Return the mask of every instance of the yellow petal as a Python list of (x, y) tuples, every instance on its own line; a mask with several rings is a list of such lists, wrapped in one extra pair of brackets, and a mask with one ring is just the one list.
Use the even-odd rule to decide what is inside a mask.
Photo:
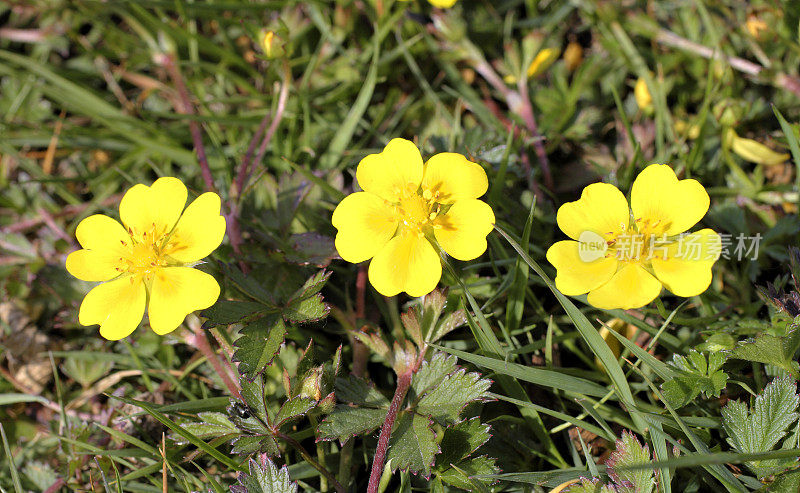
[(403, 291), (414, 297), (422, 296), (432, 291), (440, 281), (442, 268), (440, 260), (435, 250), (426, 238), (412, 234), (398, 235), (389, 241), (375, 256), (370, 264), (368, 272), (370, 282), (381, 295), (388, 296), (393, 296)]
[(354, 263), (359, 263), (373, 257), (390, 239), (397, 229), (398, 219), (392, 208), (381, 198), (369, 192), (358, 192), (345, 197), (337, 206), (333, 213), (332, 224), (338, 230), (335, 241), (335, 246), (342, 259)]
[(135, 185), (125, 193), (120, 204), (120, 218), (126, 227), (133, 230), (135, 234), (140, 235), (146, 232), (158, 236), (170, 232), (180, 217), (187, 200), (187, 190), (184, 184), (176, 178), (170, 177), (164, 177), (156, 180), (150, 187), (140, 184)]
[(527, 69), (527, 77), (532, 78), (546, 71), (558, 58), (561, 50), (552, 48), (545, 48), (539, 51)]
[(707, 289), (711, 282), (712, 276), (711, 268), (721, 253), (721, 237), (711, 229), (704, 229), (697, 232), (683, 236), (680, 240), (666, 247), (666, 259), (662, 259), (662, 255), (656, 252), (652, 261), (653, 268), (656, 275), (668, 290), (678, 296), (687, 297), (699, 295)]
[(122, 262), (119, 260), (120, 256), (114, 250), (94, 250), (80, 249), (69, 254), (66, 260), (66, 269), (70, 274), (79, 279), (92, 282), (101, 281), (106, 281), (115, 278), (121, 274)]
[(555, 281), (556, 286), (563, 294), (571, 296), (581, 295), (599, 287), (610, 280), (617, 270), (618, 260), (613, 256), (606, 258), (602, 257), (590, 262), (584, 262), (579, 253), (580, 244), (575, 241), (565, 240), (553, 244), (546, 253), (546, 258), (557, 270)]
[(587, 300), (592, 306), (603, 309), (629, 309), (638, 308), (648, 304), (659, 295), (662, 286), (660, 282), (637, 263), (630, 263), (625, 265), (605, 284), (589, 292)]
[(225, 234), (226, 224), (225, 218), (220, 215), (221, 201), (219, 196), (212, 192), (206, 192), (193, 201), (186, 209), (178, 221), (168, 243), (165, 253), (177, 260), (184, 263), (193, 262), (206, 257), (220, 245)]
[(469, 161), (463, 155), (455, 153), (439, 153), (430, 158), (425, 165), (422, 185), (424, 197), (430, 192), (437, 203), (449, 204), (460, 200), (471, 199), (476, 199), (486, 193), (488, 186), (487, 174), (479, 164)]
[(163, 335), (176, 329), (183, 321), (188, 314), (194, 311), (207, 308), (214, 304), (220, 295), (220, 288), (214, 277), (206, 273), (193, 268), (183, 267), (167, 267), (157, 270), (154, 275), (150, 293), (148, 312), (151, 329), (159, 335)]
[(423, 164), (420, 152), (412, 142), (404, 139), (396, 138), (390, 141), (381, 153), (371, 154), (363, 158), (357, 168), (356, 176), (359, 186), (365, 191), (370, 192), (392, 202), (398, 202), (401, 195), (415, 192), (422, 181), (423, 169)]
[(146, 299), (146, 289), (140, 277), (136, 276), (127, 276), (120, 279), (101, 284), (92, 289), (83, 300), (79, 312), (79, 322), (83, 325), (91, 325), (100, 324), (100, 335), (109, 340), (118, 340), (128, 336), (136, 329), (144, 314)]
[(574, 240), (578, 240), (583, 232), (590, 231), (598, 234), (608, 239), (627, 230), (630, 215), (627, 201), (622, 193), (615, 186), (604, 183), (595, 183), (585, 187), (579, 200), (562, 205), (557, 212), (557, 223), (562, 231)]
[(428, 0), (430, 4), (436, 7), (441, 8), (450, 8), (454, 6), (457, 1), (458, 0)]
[(120, 223), (110, 217), (100, 214), (96, 214), (83, 219), (79, 224), (76, 230), (76, 237), (83, 248), (94, 250), (116, 250), (124, 246), (130, 242), (130, 237)]
[(487, 247), (486, 237), (491, 231), (495, 222), (495, 216), (490, 206), (484, 202), (474, 199), (457, 201), (441, 219), (437, 218), (437, 226), (442, 226), (434, 229), (435, 238), (444, 250), (451, 256), (459, 260), (472, 260), (484, 253)]
[(731, 150), (743, 159), (757, 164), (772, 165), (780, 164), (789, 159), (790, 155), (786, 153), (779, 153), (774, 151), (765, 145), (752, 139), (740, 137), (731, 129), (732, 136), (731, 145)]
[(658, 223), (656, 234), (664, 233), (669, 236), (676, 235), (686, 231), (698, 222), (708, 211), (710, 201), (707, 193), (701, 184), (695, 180), (691, 179), (678, 180), (672, 168), (666, 165), (652, 164), (643, 170), (638, 176), (634, 182), (631, 193), (631, 206), (635, 220), (648, 221), (652, 224)]
[(644, 111), (649, 111), (652, 107), (653, 100), (646, 82), (644, 78), (639, 77), (636, 82), (634, 89), (634, 97), (639, 108)]

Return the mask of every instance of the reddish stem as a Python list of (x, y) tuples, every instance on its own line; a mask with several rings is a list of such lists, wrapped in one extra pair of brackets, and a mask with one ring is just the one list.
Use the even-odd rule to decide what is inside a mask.
[(204, 355), (220, 377), (234, 398), (242, 399), (238, 383), (233, 380), (231, 376), (222, 365), (216, 353), (211, 347), (203, 329), (198, 326), (192, 328), (192, 335), (188, 338), (188, 342), (193, 343), (196, 348)]
[(388, 448), (391, 432), (399, 411), (401, 405), (407, 393), (411, 383), (414, 372), (414, 369), (410, 369), (398, 376), (397, 386), (383, 425), (382, 425), (377, 447), (376, 454), (374, 458), (368, 485), (367, 493), (377, 493), (384, 466), (385, 459)]

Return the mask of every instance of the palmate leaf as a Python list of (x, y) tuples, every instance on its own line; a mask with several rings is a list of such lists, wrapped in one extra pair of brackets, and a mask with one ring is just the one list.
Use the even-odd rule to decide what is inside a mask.
[[(723, 426), (728, 435), (728, 443), (740, 453), (769, 452), (787, 434), (787, 428), (796, 423), (798, 416), (797, 408), (800, 400), (797, 394), (797, 383), (789, 377), (780, 377), (773, 380), (756, 398), (751, 411), (742, 401), (732, 401), (722, 410)], [(747, 466), (760, 478), (773, 474), (788, 466), (792, 461), (773, 459), (747, 462)], [(784, 448), (792, 448), (795, 443), (786, 443)]]
[(279, 469), (268, 458), (263, 466), (251, 459), (248, 463), (249, 467), (249, 475), (241, 471), (236, 478), (239, 484), (230, 486), (231, 493), (297, 493), (297, 484), (290, 480), (288, 470), (286, 466)]
[(726, 354), (718, 352), (710, 352), (707, 357), (699, 352), (692, 350), (686, 356), (678, 355), (673, 356), (672, 366), (676, 368), (676, 376), (662, 384), (663, 394), (674, 407), (681, 407), (689, 403), (702, 393), (706, 396), (713, 396), (718, 397), (727, 384), (727, 376), (721, 368), (726, 359)]

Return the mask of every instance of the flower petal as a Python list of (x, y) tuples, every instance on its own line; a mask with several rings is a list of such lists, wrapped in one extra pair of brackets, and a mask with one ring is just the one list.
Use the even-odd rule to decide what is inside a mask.
[(605, 309), (631, 309), (645, 306), (658, 296), (662, 287), (660, 282), (640, 265), (636, 263), (629, 263), (618, 270), (614, 276), (605, 284), (589, 292), (587, 299), (588, 303), (598, 308)]
[(121, 269), (122, 263), (118, 254), (112, 250), (95, 250), (81, 249), (68, 254), (66, 261), (66, 269), (73, 276), (84, 281), (88, 281), (93, 282), (110, 280), (118, 276), (122, 273)]
[(423, 189), (432, 193), (436, 202), (447, 204), (466, 199), (476, 199), (486, 193), (488, 186), (487, 174), (479, 164), (467, 160), (465, 156), (455, 153), (441, 153), (433, 156), (425, 163), (422, 184)]
[(171, 177), (163, 177), (156, 180), (150, 187), (140, 184), (135, 185), (126, 192), (120, 203), (120, 217), (126, 228), (133, 230), (135, 234), (140, 235), (146, 232), (157, 237), (171, 231), (180, 217), (187, 200), (187, 190), (185, 186), (179, 179)]
[(165, 250), (166, 254), (181, 262), (187, 263), (197, 261), (206, 257), (216, 249), (222, 242), (226, 228), (226, 222), (224, 217), (220, 215), (221, 199), (216, 193), (206, 192), (194, 200), (186, 209), (176, 225)]
[(424, 237), (420, 237), (414, 234), (406, 234), (397, 236), (389, 241), (375, 256), (370, 264), (368, 272), (370, 282), (381, 295), (388, 296), (393, 296), (403, 291), (414, 297), (422, 296), (430, 292), (435, 288), (441, 277), (442, 268), (440, 259), (430, 242)]
[(597, 288), (609, 281), (618, 269), (618, 260), (612, 256), (607, 258), (603, 257), (589, 262), (584, 261), (579, 254), (580, 242), (565, 240), (553, 244), (546, 253), (546, 258), (557, 270), (555, 281), (556, 287), (565, 295), (574, 296), (584, 294)]
[(115, 220), (105, 215), (97, 214), (83, 219), (78, 225), (76, 231), (76, 237), (83, 248), (95, 250), (116, 250), (124, 246), (130, 242), (130, 237), (121, 224)]
[(399, 221), (393, 209), (380, 197), (368, 192), (357, 192), (347, 196), (338, 204), (332, 215), (332, 224), (338, 230), (335, 241), (336, 248), (340, 256), (346, 261), (353, 263), (359, 263), (372, 257), (389, 241), (396, 231)]
[(707, 289), (711, 282), (712, 276), (711, 268), (721, 253), (721, 237), (711, 229), (704, 229), (694, 233), (682, 236), (680, 240), (668, 246), (665, 260), (656, 251), (656, 257), (651, 260), (655, 274), (668, 290), (677, 296), (688, 297), (699, 295)]
[(486, 251), (487, 245), (486, 237), (493, 228), (495, 218), (492, 208), (484, 202), (474, 199), (461, 200), (452, 205), (446, 214), (437, 219), (437, 226), (434, 230), (435, 237), (443, 249), (451, 256), (459, 260), (471, 260), (477, 258)]
[(356, 176), (359, 185), (363, 190), (377, 195), (391, 202), (398, 202), (402, 195), (415, 192), (421, 183), (423, 174), (423, 164), (420, 152), (413, 142), (404, 139), (396, 138), (390, 141), (381, 153), (371, 154), (363, 158), (357, 168)]
[(676, 235), (686, 231), (697, 223), (707, 213), (710, 203), (709, 196), (704, 188), (698, 181), (691, 179), (678, 180), (673, 170), (668, 165), (653, 164), (644, 169), (635, 180), (631, 192), (631, 206), (635, 220), (649, 220), (651, 224), (657, 221), (661, 221), (657, 233), (664, 233), (669, 236)]
[(150, 299), (148, 309), (150, 325), (154, 332), (160, 335), (166, 334), (176, 329), (183, 321), (188, 314), (194, 311), (207, 308), (214, 304), (220, 295), (220, 287), (214, 277), (197, 269), (185, 267), (167, 267), (157, 270), (154, 275), (150, 291)]
[(581, 234), (587, 230), (599, 234), (607, 240), (627, 230), (630, 217), (628, 205), (624, 195), (615, 186), (604, 183), (594, 183), (585, 187), (579, 200), (567, 203), (561, 206), (557, 213), (557, 223), (562, 231), (574, 240), (578, 240)]
[(79, 322), (83, 325), (91, 325), (100, 324), (100, 335), (109, 340), (118, 340), (128, 336), (137, 328), (143, 316), (146, 302), (146, 290), (140, 276), (127, 276), (120, 279), (101, 284), (92, 289), (85, 297), (80, 307), (79, 314)]

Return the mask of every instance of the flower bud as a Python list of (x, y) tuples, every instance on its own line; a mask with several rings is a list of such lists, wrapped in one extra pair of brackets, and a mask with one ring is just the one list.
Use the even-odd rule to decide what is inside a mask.
[(557, 59), (560, 53), (560, 50), (551, 48), (544, 48), (538, 52), (536, 56), (528, 67), (527, 72), (528, 77), (531, 78), (541, 74), (547, 70)]
[(583, 59), (583, 49), (579, 43), (575, 42), (570, 42), (566, 48), (563, 55), (566, 67), (568, 71), (573, 71), (579, 66)]
[(638, 106), (641, 111), (648, 113), (653, 109), (653, 99), (646, 82), (644, 78), (639, 77), (636, 82), (634, 89), (634, 97)]
[(286, 53), (284, 40), (272, 30), (265, 30), (260, 33), (259, 42), (261, 48), (265, 56), (269, 59), (273, 59), (283, 57)]
[(730, 149), (741, 158), (753, 163), (767, 165), (775, 165), (780, 164), (789, 159), (790, 155), (786, 153), (779, 153), (772, 150), (765, 145), (752, 139), (745, 138), (738, 136), (734, 130), (730, 129), (727, 138), (730, 144)]

